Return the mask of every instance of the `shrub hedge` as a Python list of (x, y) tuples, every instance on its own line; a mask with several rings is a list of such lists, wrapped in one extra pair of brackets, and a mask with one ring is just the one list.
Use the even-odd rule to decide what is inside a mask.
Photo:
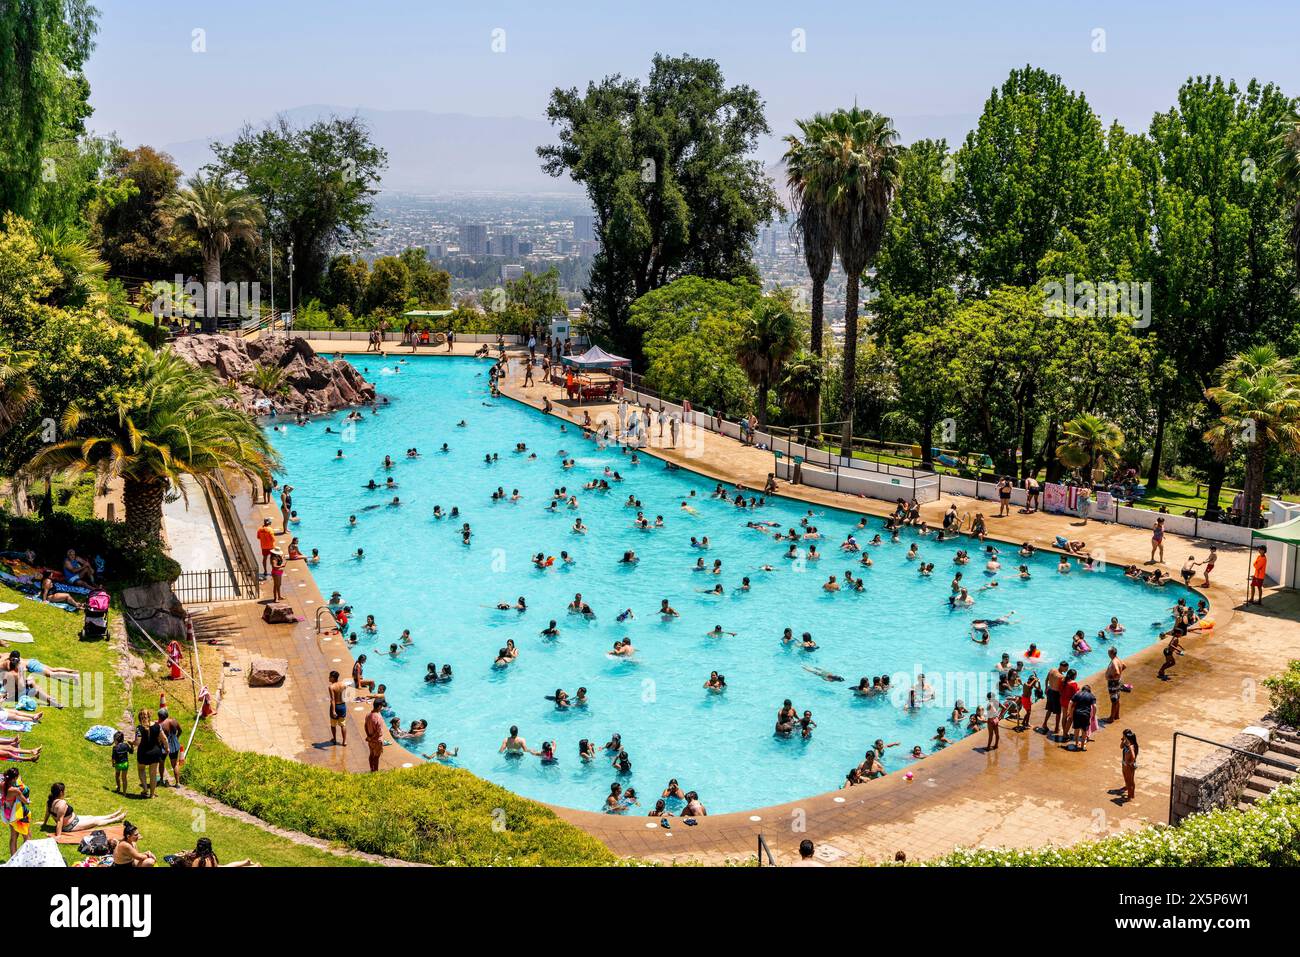
[(372, 853), (435, 865), (548, 865), (552, 866), (607, 865), (618, 861), (602, 843), (559, 818), (549, 809), (462, 770), (431, 763), (407, 769), (394, 769), (371, 774), (347, 774), (276, 757), (232, 750), (208, 734), (187, 763), (184, 779), (189, 786), (271, 823)]
[(1285, 672), (1266, 678), (1263, 683), (1269, 693), (1274, 715), (1280, 723), (1293, 726), (1300, 726), (1300, 660), (1291, 660)]
[(1094, 866), (1099, 867), (1300, 867), (1300, 782), (1282, 786), (1249, 810), (1229, 808), (1191, 816), (1176, 826), (1158, 825), (1108, 838), (1067, 847), (1032, 850), (961, 849), (929, 863), (933, 866), (992, 867)]

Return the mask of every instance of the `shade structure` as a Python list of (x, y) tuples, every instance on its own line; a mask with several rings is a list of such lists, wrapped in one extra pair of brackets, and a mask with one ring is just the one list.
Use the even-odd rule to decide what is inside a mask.
[(564, 356), (560, 358), (563, 363), (581, 369), (605, 369), (629, 367), (630, 363), (628, 359), (611, 354), (597, 346), (593, 346), (580, 356)]
[(1254, 530), (1251, 535), (1255, 538), (1260, 538), (1282, 542), (1294, 546), (1300, 546), (1300, 517), (1277, 525)]

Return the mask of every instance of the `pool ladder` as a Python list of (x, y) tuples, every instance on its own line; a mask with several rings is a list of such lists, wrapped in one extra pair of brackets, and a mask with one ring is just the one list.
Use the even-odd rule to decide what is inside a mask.
[(330, 609), (326, 606), (319, 607), (315, 614), (315, 632), (318, 636), (322, 633), (321, 620), (322, 613), (330, 613)]

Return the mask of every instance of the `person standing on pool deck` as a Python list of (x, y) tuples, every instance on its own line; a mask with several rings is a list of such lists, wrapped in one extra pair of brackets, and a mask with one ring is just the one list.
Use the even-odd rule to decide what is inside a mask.
[(368, 750), (369, 767), (371, 772), (377, 772), (379, 768), (380, 757), (383, 751), (384, 720), (381, 712), (383, 704), (379, 698), (372, 703), (372, 710), (365, 719), (364, 727)]
[(264, 519), (261, 527), (257, 529), (256, 533), (261, 551), (263, 566), (262, 579), (269, 577), (269, 561), (271, 552), (275, 546), (275, 534), (271, 527), (272, 519), (268, 517)]
[(1108, 651), (1110, 660), (1106, 670), (1107, 689), (1111, 704), (1111, 710), (1107, 719), (1108, 723), (1117, 721), (1120, 716), (1120, 699), (1122, 687), (1122, 675), (1127, 666), (1123, 660), (1119, 658), (1117, 648), (1111, 647)]
[(342, 746), (346, 746), (347, 730), (347, 708), (344, 696), (345, 685), (340, 679), (339, 671), (330, 671), (329, 676), (329, 712), (331, 736), (331, 744), (338, 744), (337, 733), (341, 730), (342, 738)]
[(1047, 721), (1055, 715), (1055, 723), (1050, 735), (1054, 737), (1059, 734), (1061, 718), (1061, 686), (1068, 662), (1063, 660), (1056, 667), (1049, 670), (1046, 676), (1045, 701), (1045, 711), (1044, 720), (1040, 730), (1048, 734)]
[(281, 494), (281, 505), (280, 509), (282, 518), (282, 530), (278, 534), (283, 535), (288, 534), (288, 525), (290, 521), (292, 509), (292, 499), (291, 494), (294, 486), (286, 484), (282, 487)]
[(1012, 488), (1010, 477), (1004, 476), (998, 481), (997, 488), (999, 499), (999, 511), (997, 517), (1005, 517), (1010, 514), (1011, 487)]
[(1163, 547), (1164, 527), (1164, 517), (1158, 517), (1152, 530), (1151, 547), (1151, 557), (1148, 564), (1154, 564), (1157, 560), (1157, 552), (1159, 555), (1159, 562), (1164, 563)]
[(1135, 733), (1130, 729), (1125, 729), (1122, 733), (1122, 771), (1124, 786), (1121, 790), (1125, 800), (1132, 800), (1135, 796), (1135, 773), (1139, 751), (1139, 745)]
[(1262, 604), (1263, 589), (1267, 568), (1267, 552), (1265, 546), (1261, 545), (1256, 548), (1257, 553), (1252, 562), (1252, 569), (1248, 584), (1248, 592), (1247, 603)]
[(1096, 699), (1089, 685), (1085, 685), (1072, 696), (1071, 703), (1071, 710), (1074, 745), (1076, 751), (1087, 751), (1086, 746), (1092, 714), (1096, 706)]

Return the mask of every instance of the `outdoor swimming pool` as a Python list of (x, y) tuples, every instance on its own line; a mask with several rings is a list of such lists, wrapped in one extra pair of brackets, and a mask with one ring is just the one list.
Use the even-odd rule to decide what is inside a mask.
[[(1128, 630), (1114, 642), (1125, 655), (1152, 644), (1178, 597), (1195, 597), (1179, 585), (1155, 589), (1126, 580), (1119, 569), (1058, 575), (1055, 554), (1028, 559), (1032, 580), (1019, 580), (1015, 549), (1004, 549), (998, 587), (981, 592), (972, 608), (949, 609), (947, 599), (955, 570), (974, 588), (990, 581), (974, 540), (937, 543), (905, 530), (899, 543), (868, 548), (875, 565), (866, 569), (838, 547), (861, 516), (815, 506), (820, 562), (786, 561), (787, 544), (745, 526), (749, 520), (796, 526), (809, 505), (781, 498), (747, 511), (709, 497), (716, 483), (645, 455), (637, 466), (618, 448), (599, 450), (575, 429), (511, 400), (488, 397), (488, 363), (440, 356), (407, 361), (356, 356), (356, 364), (392, 403), (344, 433), (344, 415), (273, 433), (301, 520), (294, 528), (304, 550), (321, 550), (314, 574), (323, 594), (338, 589), (354, 610), (354, 628), (373, 613), (379, 634), (363, 635), (353, 654), (368, 653), (366, 675), (388, 685), (388, 698), (404, 725), (424, 717), (430, 730), (414, 750), (430, 753), (441, 740), (461, 750), (454, 763), (524, 795), (562, 805), (599, 811), (613, 781), (636, 788), (644, 815), (672, 776), (699, 795), (711, 814), (757, 808), (837, 788), (875, 738), (902, 743), (885, 757), (891, 773), (909, 764), (905, 752), (918, 743), (929, 753), (937, 725), (948, 725), (950, 738), (965, 734), (947, 720), (954, 694), (974, 709), (996, 685), (995, 665), (1005, 650), (1017, 658), (1033, 641), (1044, 651), (1039, 674), (1064, 657), (1086, 675), (1105, 667), (1105, 646), (1079, 656), (1069, 652), (1075, 629), (1092, 637), (1116, 614)], [(776, 713), (786, 697), (818, 723), (809, 740), (773, 736)], [(553, 738), (558, 762), (502, 757), (497, 750), (512, 723), (533, 749)], [(898, 698), (861, 698), (850, 692), (860, 676), (891, 674)], [(1015, 610), (1015, 623), (994, 629), (987, 647), (971, 641), (970, 622)], [(921, 671), (938, 694), (935, 705), (906, 711), (905, 694)], [(601, 746), (619, 731), (632, 771), (619, 777)], [(865, 592), (825, 592), (821, 583), (850, 569), (866, 581)], [(590, 706), (560, 712), (546, 697), (562, 687), (571, 695), (586, 686)], [(629, 493), (666, 527), (648, 532), (634, 528)], [(806, 652), (779, 640), (785, 626), (812, 633), (820, 649)], [(606, 494), (581, 489), (607, 466), (624, 475)], [(423, 681), (427, 662), (453, 665), (454, 681), (430, 686)], [(416, 644), (397, 660), (376, 655), (409, 628)], [(580, 510), (544, 510), (560, 485), (579, 497)], [(496, 670), (492, 660), (510, 637), (521, 651), (513, 665)], [(936, 570), (926, 579), (905, 556), (912, 541)], [(565, 612), (576, 591), (597, 613), (592, 621)], [(637, 649), (631, 660), (610, 658), (612, 643), (626, 635)], [(726, 693), (713, 694), (702, 687), (713, 669), (726, 675)], [(721, 576), (692, 570), (698, 557), (724, 563)], [(432, 518), (434, 504), (461, 509), (459, 520)], [(539, 571), (530, 560), (539, 551), (557, 558), (557, 566)], [(959, 547), (973, 551), (972, 563), (958, 570), (951, 557)], [(595, 761), (578, 759), (582, 737), (597, 745)], [(521, 596), (527, 597), (527, 613), (494, 609)], [(518, 503), (489, 499), (496, 487), (523, 495)], [(665, 597), (681, 616), (665, 622), (656, 612)], [(829, 683), (803, 667), (826, 668), (847, 680)], [(362, 488), (391, 476), (399, 485), (395, 492)], [(883, 530), (883, 519), (869, 518), (860, 542)], [(551, 618), (559, 623), (558, 639), (539, 637)], [(460, 521), (472, 523), (472, 544), (461, 544)], [(634, 567), (617, 563), (628, 548), (642, 559)], [(689, 538), (708, 535), (709, 550), (692, 549)], [(590, 530), (585, 536), (570, 531), (578, 514)], [(721, 598), (701, 593), (719, 581), (727, 591)], [(563, 470), (561, 449), (577, 460), (577, 468)], [(636, 618), (620, 623), (615, 615), (630, 606)], [(567, 550), (575, 564), (559, 567), (560, 550)], [(736, 636), (706, 636), (718, 624)], [(750, 592), (736, 591), (744, 575), (753, 582)], [(519, 441), (538, 457), (512, 452)], [(679, 508), (688, 499), (699, 514)]]

